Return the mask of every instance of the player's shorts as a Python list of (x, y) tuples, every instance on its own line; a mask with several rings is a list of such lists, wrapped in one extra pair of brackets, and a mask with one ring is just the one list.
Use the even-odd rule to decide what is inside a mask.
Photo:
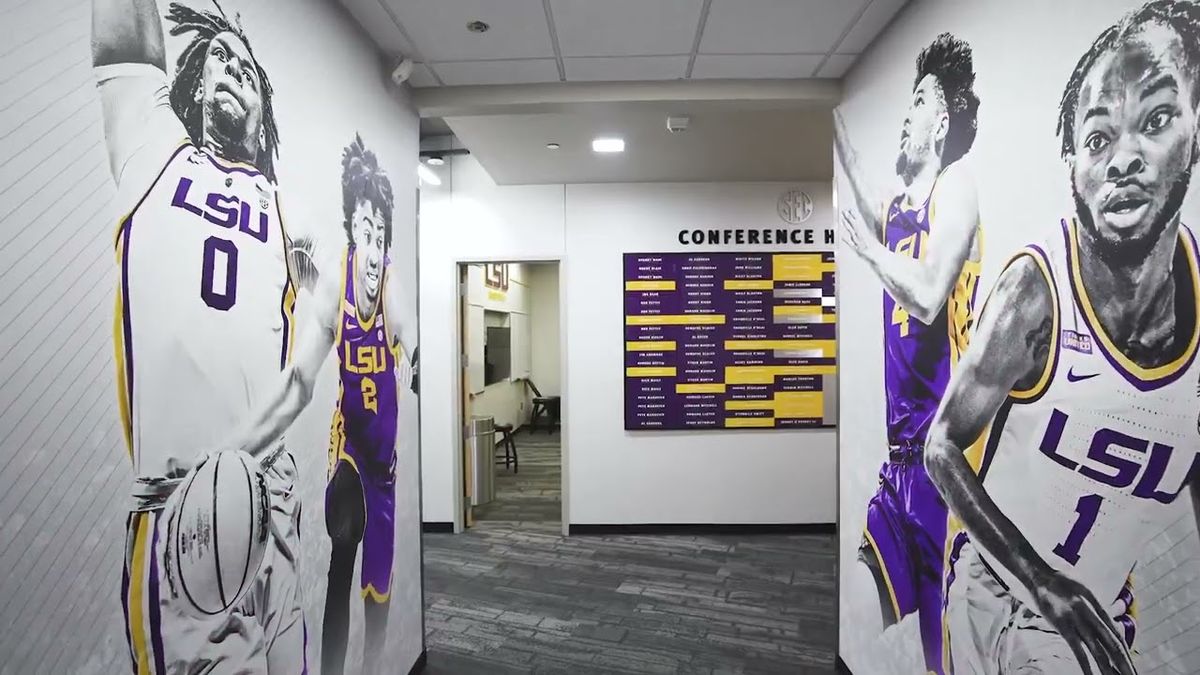
[(168, 517), (163, 510), (130, 512), (127, 522), (126, 559), (121, 583), (126, 635), (135, 674), (159, 675), (167, 673), (266, 673), (282, 675), (307, 674), (307, 633), (302, 611), (303, 597), (297, 577), (300, 507), (295, 493), (296, 463), (287, 452), (267, 472), (271, 504), (270, 531), (272, 545), (266, 550), (257, 579), (238, 605), (226, 613), (204, 618), (186, 610), (183, 597), (174, 590), (163, 565)]
[(942, 590), (947, 516), (946, 505), (925, 471), (921, 448), (891, 449), (889, 459), (879, 470), (879, 488), (868, 504), (865, 530), (859, 556), (876, 571), (876, 579), (883, 587), (879, 596), (888, 598), (891, 606), (883, 609), (897, 620), (914, 612), (918, 612), (926, 666), (931, 671), (941, 673), (942, 638), (941, 615), (943, 604)]
[[(946, 608), (945, 617), (950, 664), (957, 675), (997, 675), (1015, 673), (1057, 675), (1083, 672), (1068, 644), (1036, 610), (1014, 596), (981, 556), (965, 533), (959, 533), (951, 546), (946, 584)], [(1134, 604), (1131, 585), (1127, 584), (1109, 611), (1127, 646), (1132, 646), (1134, 634)]]
[[(390, 586), (395, 546), (395, 473), (393, 465), (383, 465), (373, 460), (374, 454), (358, 451), (350, 440), (346, 439), (330, 474), (331, 478), (339, 465), (343, 463), (353, 469), (359, 480), (362, 490), (365, 520), (362, 542), (362, 552), (360, 586), (362, 596), (378, 603), (387, 602), (390, 596)], [(326, 489), (325, 508), (329, 514), (344, 506), (339, 503), (331, 482)]]

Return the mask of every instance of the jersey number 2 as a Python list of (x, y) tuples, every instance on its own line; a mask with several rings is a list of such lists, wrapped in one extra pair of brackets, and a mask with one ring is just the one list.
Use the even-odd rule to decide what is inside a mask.
[[(210, 236), (205, 241), (204, 245), (201, 287), (201, 297), (208, 306), (221, 311), (228, 311), (236, 303), (236, 289), (238, 250), (233, 242), (216, 236)], [(223, 285), (217, 286), (219, 263), (223, 263)]]
[(1076, 565), (1080, 558), (1079, 553), (1083, 543), (1096, 521), (1103, 498), (1099, 495), (1092, 494), (1083, 496), (1078, 500), (1075, 511), (1078, 515), (1065, 541), (1056, 545), (1053, 550), (1054, 553), (1072, 565)]

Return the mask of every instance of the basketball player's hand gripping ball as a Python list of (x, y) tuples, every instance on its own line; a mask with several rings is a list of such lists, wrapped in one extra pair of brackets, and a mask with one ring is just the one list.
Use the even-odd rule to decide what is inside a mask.
[(265, 475), (259, 463), (249, 455), (240, 451), (223, 451), (208, 455), (187, 476), (167, 501), (164, 514), (167, 520), (167, 533), (164, 552), (170, 592), (183, 600), (180, 604), (199, 616), (219, 614), (238, 604), (257, 576), (269, 541), (269, 494)]

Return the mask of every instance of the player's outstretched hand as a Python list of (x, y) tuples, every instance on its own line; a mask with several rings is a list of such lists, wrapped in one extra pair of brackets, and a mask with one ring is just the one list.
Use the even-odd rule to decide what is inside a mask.
[(1101, 674), (1116, 673), (1123, 675), (1135, 675), (1132, 659), (1115, 626), (1094, 596), (1084, 585), (1055, 570), (1033, 589), (1035, 601), (1040, 612), (1059, 633), (1071, 648), (1083, 672), (1089, 674), (1093, 672), (1090, 663), (1095, 663)]
[(841, 212), (841, 231), (842, 241), (846, 243), (860, 256), (865, 254), (867, 245), (871, 238), (866, 225), (858, 213), (847, 208)]

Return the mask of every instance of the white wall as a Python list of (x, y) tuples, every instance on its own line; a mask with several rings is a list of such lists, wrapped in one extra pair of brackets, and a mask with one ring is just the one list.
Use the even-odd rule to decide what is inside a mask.
[(456, 352), (458, 348), (457, 264), (461, 261), (555, 259), (564, 253), (564, 186), (556, 185), (497, 187), (473, 158), (455, 157), (436, 170), (443, 182), (441, 186), (424, 186), (421, 192), (420, 265), (421, 353), (421, 414), (423, 515), (425, 522), (453, 522), (461, 517), (461, 431), (458, 427), (461, 393)]
[(561, 395), (560, 351), (559, 269), (556, 265), (546, 264), (527, 265), (530, 293), (532, 381), (545, 396)]
[[(469, 265), (467, 297), (468, 311), (473, 313), (498, 312), (510, 329), (511, 341), (511, 370), (509, 378), (490, 384), (484, 384), (483, 349), (486, 335), (467, 334), (468, 352), (472, 360), (478, 360), (479, 368), (469, 369), (479, 377), (471, 382), (472, 415), (492, 416), (496, 424), (508, 424), (519, 429), (528, 419), (529, 404), (526, 386), (522, 378), (522, 364), (527, 367), (530, 361), (530, 345), (528, 339), (529, 320), (531, 309), (531, 295), (528, 284), (528, 266), (518, 263), (508, 264), (509, 286), (506, 292), (489, 288), (484, 285), (484, 265)], [(525, 336), (520, 334), (524, 325)]]
[[(567, 387), (564, 399), (570, 421), (566, 431), (570, 449), (569, 494), (571, 523), (830, 523), (835, 519), (835, 431), (827, 430), (628, 432), (624, 430), (623, 253), (685, 250), (676, 237), (681, 228), (783, 226), (776, 210), (777, 199), (791, 184), (703, 184), (567, 185), (567, 263), (562, 277), (570, 311), (567, 317)], [(801, 186), (814, 198), (814, 213), (804, 227), (833, 227), (829, 184), (809, 184)], [(685, 247), (689, 250), (803, 250), (798, 246)]]
[[(834, 430), (661, 432), (626, 433), (623, 422), (622, 253), (681, 250), (676, 234), (681, 227), (783, 227), (776, 210), (778, 196), (795, 184), (648, 184), (496, 186), (472, 157), (456, 157), (439, 171), (445, 176), (443, 186), (422, 203), (421, 253), (423, 470), (426, 521), (451, 521), (455, 518), (461, 462), (456, 418), (458, 383), (453, 343), (445, 337), (457, 333), (454, 311), (456, 261), (560, 258), (562, 348), (568, 368), (560, 374), (564, 395), (564, 468), (567, 510), (570, 523), (828, 523), (834, 521)], [(802, 185), (816, 200), (813, 218), (804, 225), (821, 231), (833, 225), (829, 184)], [(759, 250), (803, 248), (778, 245)]]

